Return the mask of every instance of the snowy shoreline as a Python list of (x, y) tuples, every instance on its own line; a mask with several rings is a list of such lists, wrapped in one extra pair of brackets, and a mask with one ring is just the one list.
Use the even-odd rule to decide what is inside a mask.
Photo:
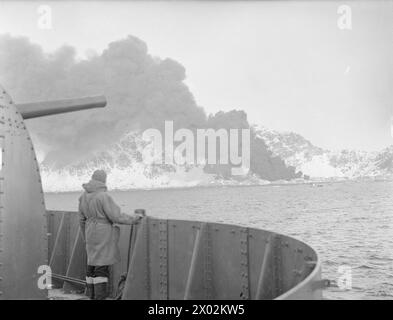
[[(247, 183), (245, 182), (241, 183), (230, 180), (225, 182), (223, 180), (216, 183), (188, 185), (186, 184), (182, 186), (166, 186), (144, 187), (122, 188), (110, 188), (110, 191), (115, 192), (127, 192), (134, 191), (132, 192), (145, 191), (153, 191), (172, 190), (202, 188), (216, 188), (223, 187), (221, 188), (236, 187), (258, 187), (256, 186), (265, 187), (290, 186), (305, 185), (310, 185), (315, 187), (319, 187), (324, 185), (331, 184), (351, 182), (351, 183), (374, 182), (392, 182), (393, 178), (389, 177), (385, 178), (377, 177), (363, 177), (359, 178), (337, 178), (304, 180), (298, 179), (287, 181), (272, 181), (272, 182), (261, 180), (261, 183)], [(43, 190), (45, 194), (67, 194), (82, 192), (82, 186), (78, 189), (73, 190), (47, 191)]]

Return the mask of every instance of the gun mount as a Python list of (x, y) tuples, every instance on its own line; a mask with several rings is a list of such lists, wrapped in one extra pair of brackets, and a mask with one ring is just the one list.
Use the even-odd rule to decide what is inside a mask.
[(38, 163), (32, 142), (24, 120), (39, 117), (94, 108), (105, 107), (106, 101), (103, 96), (21, 104), (15, 104), (5, 90), (0, 85), (0, 299), (47, 299), (47, 291), (39, 285), (45, 272), (42, 268), (49, 264), (47, 253), (49, 232), (46, 222), (46, 211)]

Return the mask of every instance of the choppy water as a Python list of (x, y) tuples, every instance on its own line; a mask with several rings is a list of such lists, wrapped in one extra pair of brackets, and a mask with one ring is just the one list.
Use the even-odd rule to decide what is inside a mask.
[[(393, 182), (346, 182), (340, 183), (324, 184), (322, 188), (308, 185), (232, 187), (225, 187), (116, 192), (111, 193), (115, 200), (123, 207), (124, 211), (132, 212), (136, 208), (145, 208), (149, 215), (158, 217), (188, 219), (230, 223), (262, 228), (293, 236), (308, 243), (318, 251), (322, 259), (323, 277), (335, 280), (341, 275), (338, 268), (343, 265), (351, 267), (352, 275), (352, 290), (341, 290), (337, 288), (330, 288), (325, 291), (324, 296), (331, 299), (393, 299)], [(76, 210), (78, 193), (68, 193), (66, 194), (46, 194), (47, 208)]]

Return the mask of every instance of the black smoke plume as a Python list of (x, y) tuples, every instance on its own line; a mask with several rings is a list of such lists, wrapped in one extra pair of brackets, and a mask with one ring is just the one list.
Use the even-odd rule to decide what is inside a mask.
[[(242, 111), (221, 112), (208, 118), (203, 109), (197, 105), (192, 94), (184, 82), (186, 76), (185, 67), (171, 59), (160, 59), (149, 54), (146, 43), (133, 36), (113, 42), (100, 54), (93, 54), (87, 59), (78, 61), (74, 47), (64, 46), (50, 54), (45, 53), (39, 45), (31, 43), (28, 38), (0, 34), (0, 81), (17, 103), (105, 94), (109, 103), (106, 108), (41, 118), (29, 121), (28, 126), (33, 135), (46, 149), (44, 164), (58, 167), (82, 161), (95, 152), (103, 151), (108, 146), (117, 141), (126, 132), (151, 128), (162, 129), (165, 120), (173, 120), (175, 128), (248, 128), (247, 115)], [(251, 170), (262, 178), (270, 180), (289, 179), (295, 176), (292, 168), (287, 168), (281, 159), (272, 157), (263, 141), (253, 135), (251, 143)]]
[(58, 166), (82, 160), (94, 151), (99, 151), (129, 130), (141, 130), (151, 127), (161, 128), (164, 120), (173, 120), (176, 126), (190, 128), (203, 126), (206, 120), (204, 110), (197, 106), (192, 94), (184, 83), (185, 75), (185, 68), (174, 60), (168, 59), (162, 60), (149, 55), (146, 44), (138, 38), (130, 36), (123, 40), (112, 42), (101, 55), (95, 55), (86, 60), (78, 61), (74, 48), (67, 46), (62, 47), (52, 54), (45, 54), (41, 47), (32, 43), (26, 38), (3, 35), (0, 39), (0, 80), (17, 103), (33, 101), (78, 97), (100, 94), (107, 96), (108, 104), (105, 109), (92, 110), (58, 116), (53, 116), (29, 121), (29, 127), (33, 134), (45, 145), (50, 147), (45, 159), (45, 163), (54, 163)]

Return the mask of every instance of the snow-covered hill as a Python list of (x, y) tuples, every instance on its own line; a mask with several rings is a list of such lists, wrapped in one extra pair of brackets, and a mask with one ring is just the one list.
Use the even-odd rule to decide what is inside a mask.
[(182, 165), (150, 164), (142, 160), (142, 151), (146, 146), (147, 142), (143, 141), (140, 134), (135, 133), (128, 133), (116, 144), (104, 151), (96, 153), (88, 159), (59, 169), (40, 163), (44, 192), (56, 192), (77, 191), (81, 190), (81, 185), (89, 180), (92, 172), (99, 167), (110, 173), (108, 177), (108, 184), (111, 189), (127, 190), (132, 189), (172, 188), (181, 187), (227, 185), (259, 185), (271, 183), (296, 183), (309, 180), (313, 181), (353, 179), (393, 179), (393, 146), (385, 149), (380, 152), (371, 152), (347, 150), (331, 151), (317, 147), (300, 135), (292, 132), (279, 132), (260, 127), (254, 126), (257, 138), (262, 139), (271, 152), (285, 161), (286, 165), (295, 167), (297, 172), (301, 171), (305, 179), (293, 179), (287, 182), (284, 178), (278, 181), (269, 181), (261, 179), (257, 174), (251, 172), (245, 177), (223, 178), (221, 174), (209, 173), (203, 166), (191, 165)]
[(302, 136), (292, 132), (279, 132), (256, 126), (254, 128), (258, 137), (264, 140), (266, 144), (273, 153), (283, 159), (287, 164), (295, 167), (297, 171), (302, 171), (304, 175), (308, 176), (313, 179), (360, 179), (364, 178), (381, 179), (391, 179), (393, 176), (393, 146), (385, 149), (379, 152), (370, 152), (355, 150), (348, 150), (332, 151), (323, 149), (316, 146)]
[(109, 173), (108, 178), (108, 188), (120, 190), (141, 189), (168, 188), (202, 186), (229, 185), (257, 185), (270, 183), (250, 173), (247, 177), (229, 178), (224, 179), (218, 175), (207, 173), (202, 166), (192, 165), (182, 165), (152, 164), (142, 159), (142, 151), (146, 146), (150, 144), (142, 140), (141, 135), (136, 133), (128, 133), (121, 140), (106, 151), (97, 152), (87, 160), (80, 161), (79, 163), (65, 166), (60, 169), (48, 166), (41, 162), (40, 167), (44, 192), (64, 192), (77, 191), (81, 190), (81, 185), (89, 180), (93, 171), (98, 168), (106, 170)]

